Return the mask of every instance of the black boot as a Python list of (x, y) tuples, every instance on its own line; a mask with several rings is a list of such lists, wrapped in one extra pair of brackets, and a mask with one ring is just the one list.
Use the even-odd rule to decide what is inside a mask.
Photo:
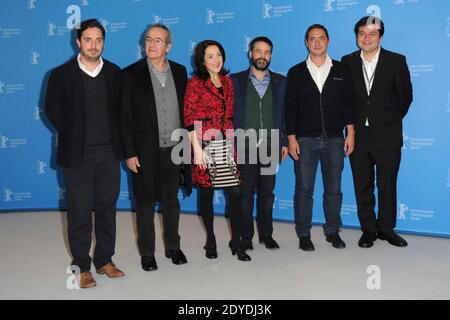
[(207, 242), (205, 246), (204, 245), (205, 252), (205, 256), (209, 259), (214, 259), (218, 257), (217, 250), (216, 242), (214, 241), (212, 242)]

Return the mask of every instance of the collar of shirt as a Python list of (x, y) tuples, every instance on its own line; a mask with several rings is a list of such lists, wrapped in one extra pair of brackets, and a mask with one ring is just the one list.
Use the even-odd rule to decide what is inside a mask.
[(326, 81), (326, 80), (333, 65), (331, 58), (330, 58), (327, 53), (325, 62), (322, 66), (318, 67), (312, 62), (310, 55), (308, 55), (308, 58), (306, 62), (308, 70), (309, 70), (310, 74), (314, 81), (320, 93), (322, 93), (323, 86)]
[(306, 63), (308, 68), (312, 68), (311, 67), (318, 71), (325, 69), (331, 68), (333, 65), (331, 58), (326, 53), (326, 58), (325, 62), (322, 66), (318, 67), (312, 62), (311, 57), (309, 54)]
[(150, 72), (154, 72), (153, 73), (156, 77), (162, 86), (165, 87), (166, 82), (168, 74), (170, 70), (170, 65), (167, 60), (167, 62), (166, 65), (162, 71), (158, 70), (147, 56), (147, 62)]
[(250, 68), (249, 77), (250, 79), (254, 79), (260, 82), (270, 81), (270, 74), (268, 69), (266, 69), (265, 74), (262, 80), (259, 80), (256, 76), (252, 68)]
[(361, 49), (360, 56), (364, 64), (364, 66), (368, 67), (371, 73), (374, 71), (376, 66), (379, 59), (380, 51), (381, 53), (381, 49), (379, 46), (377, 52), (372, 59), (372, 61), (371, 62), (367, 61), (363, 54), (363, 52)]
[(252, 68), (250, 68), (249, 78), (252, 82), (253, 85), (261, 98), (263, 97), (269, 85), (270, 81), (270, 74), (268, 68), (266, 71), (264, 76), (262, 80), (259, 80), (254, 73)]
[(161, 74), (169, 72), (170, 66), (167, 60), (166, 65), (162, 71), (161, 71), (157, 69), (156, 68), (148, 57), (147, 58), (147, 62), (149, 66), (150, 69), (157, 74)]
[(81, 53), (79, 53), (77, 57), (78, 64), (80, 69), (88, 75), (93, 78), (97, 77), (100, 73), (103, 67), (104, 63), (102, 57), (100, 57), (100, 62), (98, 66), (92, 71), (89, 71), (85, 65), (81, 62)]

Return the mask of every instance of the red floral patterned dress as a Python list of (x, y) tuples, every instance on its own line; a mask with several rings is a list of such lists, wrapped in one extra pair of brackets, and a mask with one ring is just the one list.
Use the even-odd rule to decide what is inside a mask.
[[(198, 141), (206, 140), (204, 141), (215, 140), (215, 136), (209, 136), (204, 132), (210, 129), (215, 129), (223, 132), (224, 138), (226, 132), (230, 133), (234, 132), (233, 121), (234, 89), (230, 77), (226, 76), (220, 76), (223, 94), (222, 95), (209, 78), (205, 81), (195, 76), (188, 81), (184, 101), (184, 124), (187, 129), (191, 131), (194, 129), (194, 122), (201, 122), (202, 130), (197, 131), (197, 137)], [(192, 169), (192, 174), (193, 184), (202, 187), (212, 187), (211, 179), (206, 170), (202, 170), (198, 165), (193, 164)], [(192, 151), (192, 161), (194, 156)]]

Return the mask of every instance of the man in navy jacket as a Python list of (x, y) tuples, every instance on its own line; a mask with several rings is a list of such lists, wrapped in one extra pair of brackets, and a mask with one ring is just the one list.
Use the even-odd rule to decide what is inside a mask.
[[(317, 24), (309, 27), (305, 35), (305, 43), (309, 52), (308, 60), (296, 65), (289, 70), (286, 97), (286, 125), (289, 142), (289, 153), (295, 161), (296, 184), (294, 202), (296, 227), (296, 231), (300, 241), (300, 248), (305, 251), (314, 251), (314, 246), (310, 238), (310, 232), (312, 219), (313, 195), (317, 167), (320, 161), (324, 188), (323, 205), (326, 221), (324, 231), (327, 241), (332, 243), (334, 248), (344, 248), (345, 244), (339, 236), (339, 231), (342, 224), (340, 214), (342, 202), (341, 181), (341, 176), (344, 165), (344, 151), (347, 156), (352, 153), (354, 146), (354, 109), (352, 103), (352, 85), (349, 73), (344, 65), (337, 61), (331, 60), (327, 54), (329, 39), (327, 30), (324, 26)], [(345, 127), (347, 134), (345, 140), (342, 133)]]
[[(248, 141), (243, 145), (238, 145), (238, 150), (242, 150), (245, 155), (245, 160), (238, 156), (238, 161), (241, 178), (241, 191), (243, 211), (245, 216), (243, 227), (243, 245), (245, 249), (253, 249), (252, 240), (254, 233), (253, 217), (254, 195), (257, 191), (257, 222), (259, 242), (264, 244), (268, 249), (275, 249), (280, 247), (272, 236), (273, 230), (272, 213), (274, 198), (273, 192), (275, 185), (275, 170), (266, 170), (270, 167), (275, 167), (287, 156), (288, 152), (284, 120), (284, 110), (286, 79), (283, 75), (273, 72), (268, 69), (271, 61), (273, 45), (272, 41), (266, 37), (257, 37), (249, 43), (249, 55), (252, 65), (249, 69), (231, 75), (235, 94), (234, 115), (234, 129), (242, 129), (247, 134), (254, 130), (255, 141)], [(271, 146), (271, 133), (275, 129), (278, 133), (278, 142), (279, 148), (274, 156)], [(262, 159), (266, 153), (259, 151), (268, 150), (268, 158)], [(274, 158), (276, 163), (270, 163)]]

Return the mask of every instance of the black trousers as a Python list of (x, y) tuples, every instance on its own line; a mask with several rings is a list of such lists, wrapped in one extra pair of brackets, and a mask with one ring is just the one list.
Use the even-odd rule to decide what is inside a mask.
[[(171, 159), (171, 155), (172, 147), (168, 148), (160, 148), (160, 172), (161, 182), (162, 200), (160, 203), (162, 211), (163, 221), (163, 236), (165, 249), (180, 249), (179, 223), (180, 207), (178, 197), (178, 192), (181, 166), (173, 163)], [(136, 201), (136, 211), (138, 238), (138, 245), (141, 256), (152, 256), (155, 252), (155, 232), (154, 219), (155, 203), (149, 202)]]
[(89, 146), (85, 148), (81, 164), (74, 168), (67, 168), (63, 169), (66, 188), (66, 197), (68, 228), (68, 234), (70, 250), (73, 257), (72, 265), (77, 265), (81, 272), (89, 271), (91, 267), (90, 249), (92, 242), (92, 210), (95, 209), (95, 235), (96, 241), (93, 258), (95, 267), (99, 268), (111, 261), (115, 250), (116, 228), (116, 203), (120, 188), (120, 171), (119, 162), (115, 157), (112, 146), (107, 145)]
[[(364, 143), (356, 144), (355, 149), (350, 158), (357, 204), (358, 216), (361, 226), (362, 232), (374, 234), (378, 232), (390, 232), (396, 227), (397, 207), (397, 178), (401, 157), (401, 148), (385, 148), (381, 149), (376, 146), (369, 135), (368, 129), (364, 128), (361, 132), (356, 132), (362, 136)], [(375, 181), (378, 189), (378, 217), (375, 213), (375, 206), (376, 202), (374, 193)]]
[[(232, 238), (231, 239), (231, 244), (232, 248), (237, 249), (241, 247), (241, 237), (242, 213), (239, 187), (234, 187), (223, 188), (227, 200), (227, 211), (231, 227)], [(214, 213), (213, 204), (214, 188), (198, 188), (198, 204), (199, 212), (205, 227), (207, 234), (206, 244), (211, 245), (216, 243), (214, 231)]]
[(274, 199), (275, 197), (273, 193), (276, 180), (274, 175), (261, 175), (261, 169), (262, 165), (258, 163), (256, 164), (245, 164), (239, 165), (239, 169), (241, 178), (241, 187), (240, 185), (242, 209), (243, 210), (242, 237), (243, 240), (252, 240), (254, 233), (253, 211), (254, 209), (254, 194), (257, 193), (257, 207), (256, 216), (259, 239), (262, 239), (272, 237), (273, 229), (273, 219), (272, 215)]

